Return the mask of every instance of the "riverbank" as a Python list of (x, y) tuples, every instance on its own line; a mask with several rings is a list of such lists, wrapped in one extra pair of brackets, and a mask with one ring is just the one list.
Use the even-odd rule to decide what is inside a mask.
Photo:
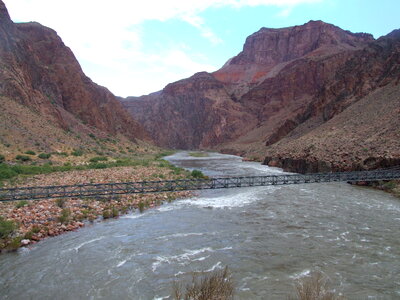
[[(175, 192), (171, 193), (148, 194), (142, 195), (123, 195), (112, 198), (84, 198), (58, 199), (34, 201), (20, 201), (0, 203), (0, 231), (5, 233), (0, 235), (0, 251), (11, 251), (30, 244), (35, 243), (45, 238), (59, 235), (66, 232), (76, 230), (91, 222), (99, 221), (110, 218), (115, 218), (123, 214), (131, 213), (137, 210), (141, 211), (158, 206), (165, 202), (170, 202), (176, 199), (189, 197), (191, 192)], [(32, 177), (20, 178), (14, 187), (24, 186), (28, 187), (52, 185), (72, 185), (88, 183), (102, 183), (153, 180), (171, 180), (189, 177), (189, 173), (182, 169), (176, 168), (165, 162), (161, 161), (147, 166), (119, 167), (104, 169), (97, 169), (36, 175)]]

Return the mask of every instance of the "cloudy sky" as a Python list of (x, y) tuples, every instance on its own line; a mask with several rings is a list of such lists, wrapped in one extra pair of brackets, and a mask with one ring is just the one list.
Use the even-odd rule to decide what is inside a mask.
[(115, 94), (121, 96), (137, 96), (161, 90), (166, 84), (189, 76), (200, 71), (214, 71), (221, 67), (228, 59), (241, 51), (246, 37), (262, 27), (278, 28), (303, 24), (311, 20), (322, 20), (353, 32), (370, 32), (377, 38), (388, 33), (394, 29), (400, 28), (400, 0), (207, 0), (112, 0), (4, 0), (12, 19), (16, 22), (36, 21), (57, 31), (66, 45), (72, 49), (86, 74), (94, 81), (108, 88)]

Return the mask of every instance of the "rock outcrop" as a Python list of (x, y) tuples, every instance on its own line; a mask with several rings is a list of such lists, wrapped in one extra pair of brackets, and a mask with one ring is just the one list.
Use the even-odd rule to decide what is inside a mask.
[(66, 130), (77, 127), (77, 123), (82, 123), (89, 127), (93, 127), (112, 135), (121, 134), (133, 140), (138, 139), (150, 139), (145, 131), (124, 109), (114, 95), (105, 88), (94, 83), (83, 72), (73, 53), (62, 41), (55, 31), (34, 22), (28, 23), (14, 24), (11, 20), (4, 3), (0, 0), (0, 95), (15, 100), (35, 111), (48, 120)]
[[(267, 156), (266, 161), (281, 165), (299, 165), (292, 169), (308, 171), (307, 167), (302, 167), (303, 161), (310, 165), (310, 170), (344, 169), (353, 168), (338, 164), (329, 155), (313, 158), (314, 163), (307, 159), (309, 144), (301, 138), (313, 132), (329, 121), (371, 94), (387, 86), (394, 88), (399, 83), (400, 69), (400, 45), (398, 30), (375, 41), (371, 35), (363, 33), (353, 33), (320, 21), (311, 21), (305, 25), (279, 29), (263, 28), (247, 38), (241, 53), (227, 62), (222, 68), (212, 74), (200, 73), (190, 78), (170, 84), (160, 92), (137, 98), (129, 98), (122, 100), (124, 105), (140, 123), (144, 126), (159, 145), (182, 149), (205, 148), (213, 148), (217, 150), (261, 158)], [(364, 154), (374, 158), (390, 159), (386, 154), (370, 147)], [(279, 151), (283, 149), (283, 141), (296, 141), (297, 150), (286, 148), (286, 157), (279, 156)], [(397, 143), (390, 134), (388, 141), (392, 146)], [(332, 146), (328, 143), (324, 146), (327, 154)], [(365, 167), (360, 158), (355, 164), (361, 167)], [(360, 133), (360, 140), (369, 138)], [(293, 162), (282, 163), (282, 158)], [(397, 131), (400, 126), (392, 124), (391, 130), (397, 126)], [(355, 150), (348, 144), (348, 151)], [(361, 124), (356, 124), (356, 128), (362, 128)], [(347, 145), (345, 135), (343, 144)], [(382, 143), (376, 140), (371, 142)]]

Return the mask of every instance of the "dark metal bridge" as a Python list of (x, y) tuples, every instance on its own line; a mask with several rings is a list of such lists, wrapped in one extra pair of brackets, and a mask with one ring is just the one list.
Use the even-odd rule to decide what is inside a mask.
[(0, 202), (23, 200), (34, 200), (58, 198), (117, 196), (127, 194), (150, 193), (178, 191), (193, 190), (230, 188), (295, 184), (330, 182), (346, 182), (387, 180), (400, 179), (400, 167), (395, 168), (370, 171), (343, 172), (327, 173), (297, 174), (268, 175), (264, 176), (228, 177), (201, 179), (170, 180), (164, 181), (151, 181), (93, 184), (70, 185), (56, 186), (45, 186), (13, 188), (6, 188), (0, 189)]

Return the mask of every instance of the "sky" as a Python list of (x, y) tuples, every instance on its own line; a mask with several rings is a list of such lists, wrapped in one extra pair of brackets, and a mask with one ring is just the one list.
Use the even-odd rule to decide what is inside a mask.
[(310, 20), (321, 20), (351, 31), (372, 33), (376, 39), (400, 27), (400, 0), (200, 0), (71, 0), (4, 0), (13, 22), (23, 22), (36, 21), (57, 31), (67, 46), (71, 48), (86, 74), (95, 82), (106, 87), (117, 96), (138, 96), (158, 91), (169, 83), (188, 77), (199, 71), (211, 72), (218, 69), (230, 58), (238, 54), (242, 50), (246, 37), (263, 27), (278, 28), (305, 24)]

